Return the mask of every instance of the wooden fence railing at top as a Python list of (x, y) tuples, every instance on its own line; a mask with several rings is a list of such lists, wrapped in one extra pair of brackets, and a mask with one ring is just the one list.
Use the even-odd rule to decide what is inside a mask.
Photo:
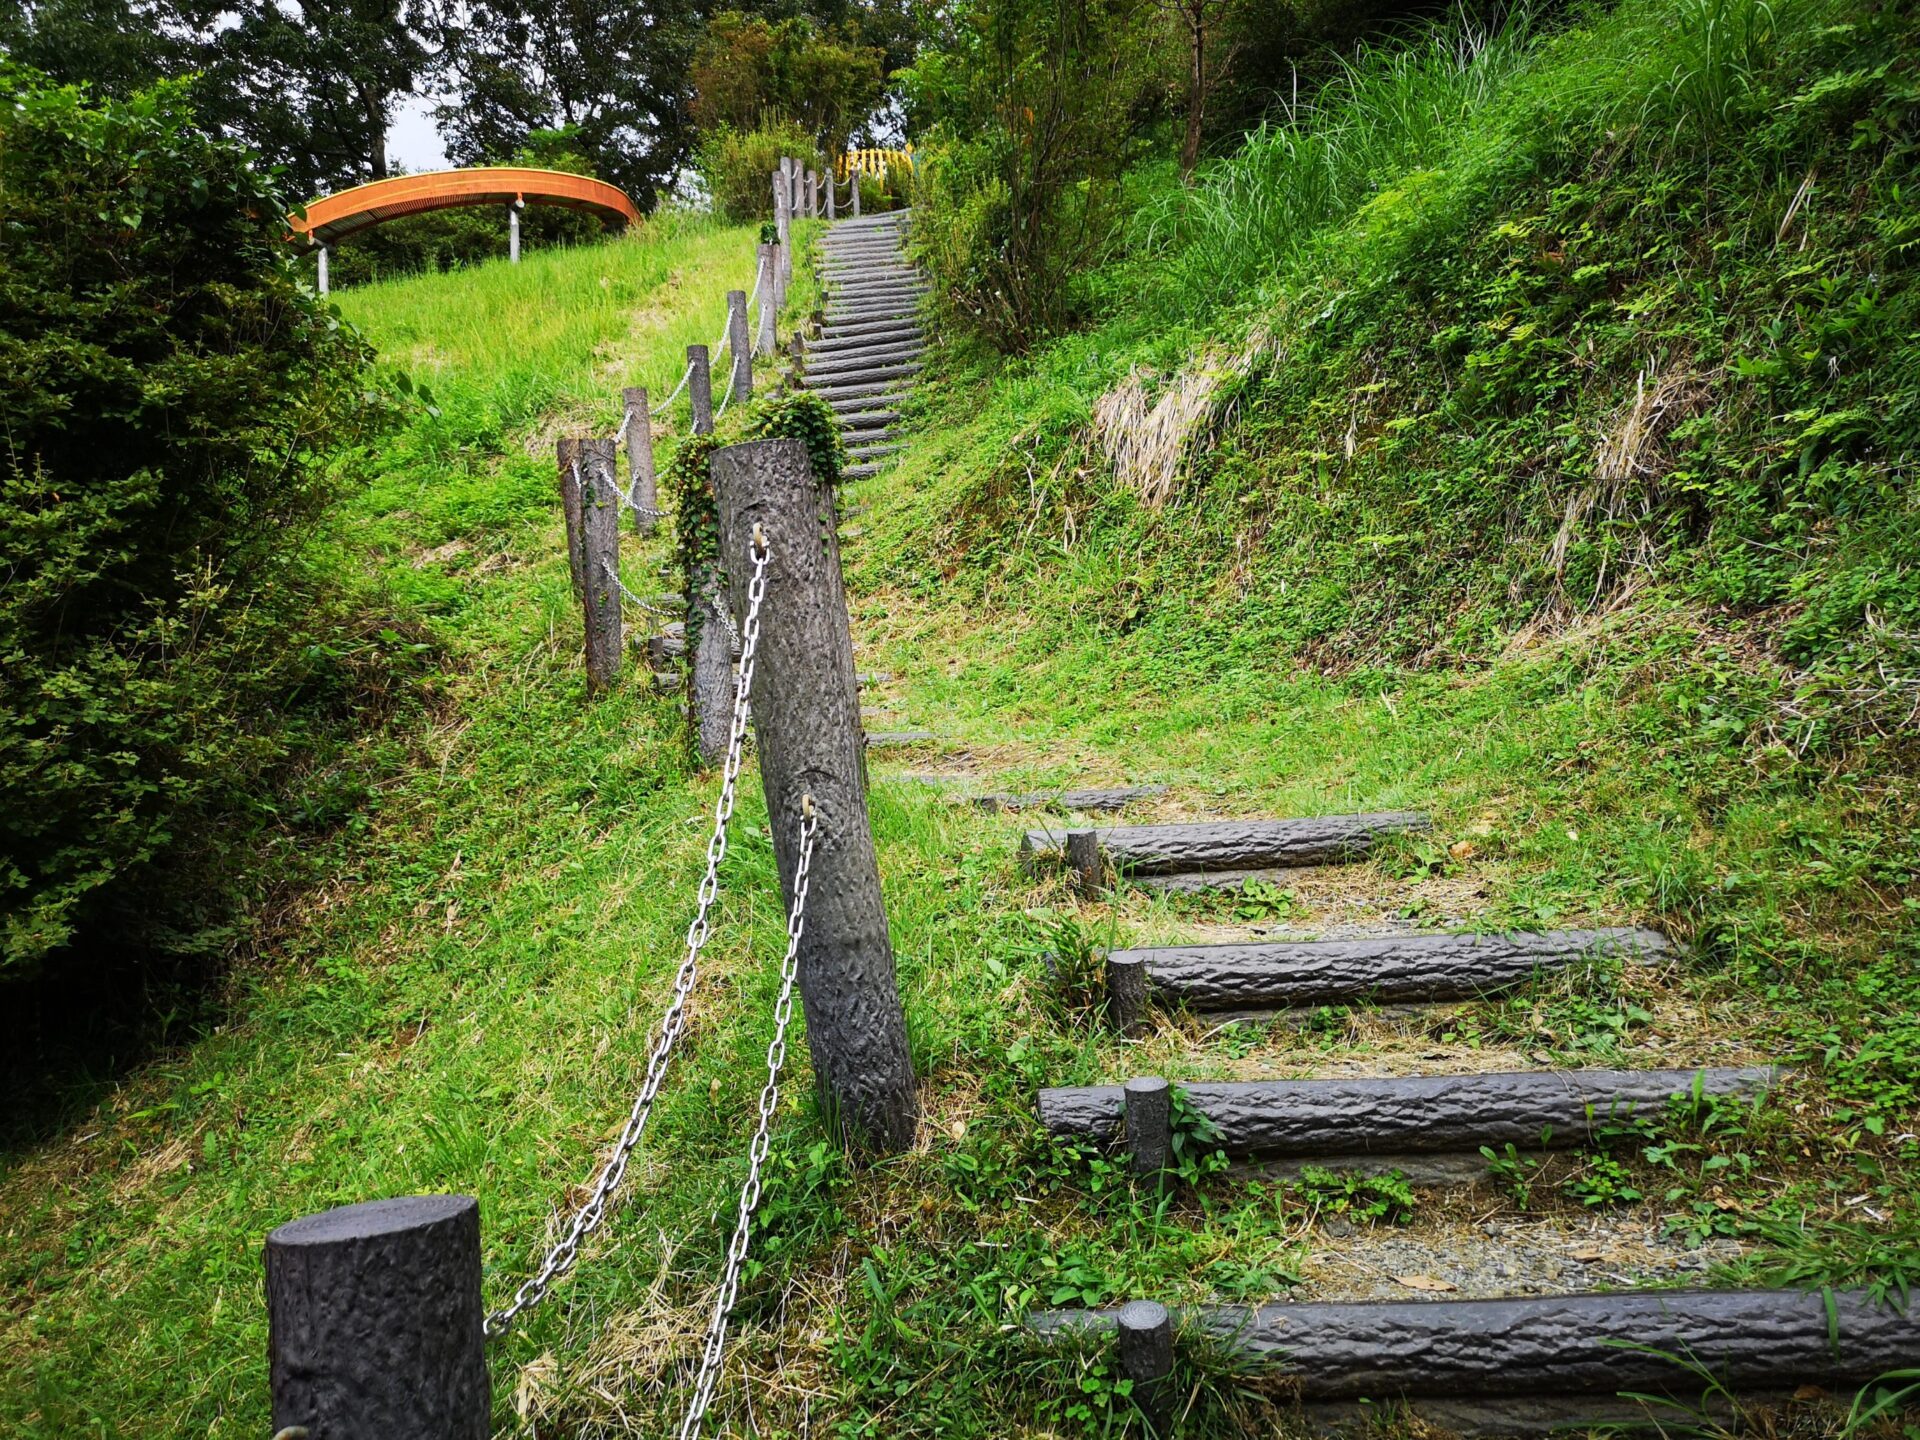
[(837, 158), (835, 169), (838, 180), (844, 181), (855, 171), (883, 179), (890, 165), (902, 164), (911, 169), (914, 164), (914, 149), (910, 143), (903, 149), (874, 148), (849, 150)]

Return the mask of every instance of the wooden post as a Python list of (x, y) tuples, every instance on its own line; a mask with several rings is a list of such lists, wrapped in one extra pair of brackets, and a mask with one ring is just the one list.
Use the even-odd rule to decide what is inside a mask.
[(714, 427), (709, 352), (706, 345), (691, 345), (686, 349), (691, 372), (688, 386), (692, 433), (699, 435), (711, 434)]
[(648, 390), (644, 387), (628, 387), (622, 391), (627, 414), (621, 438), (627, 449), (629, 465), (629, 500), (632, 506), (636, 533), (643, 537), (651, 535), (656, 527), (658, 502), (657, 483)]
[(712, 458), (724, 561), (734, 597), (745, 597), (752, 570), (748, 549), (757, 530), (764, 536), (768, 554), (753, 702), (753, 725), (783, 891), (791, 901), (804, 799), (809, 794), (819, 816), (798, 974), (814, 1068), (827, 1116), (852, 1143), (878, 1152), (901, 1152), (913, 1144), (919, 1108), (868, 814), (857, 684), (831, 492), (815, 480), (804, 441), (780, 438), (722, 448)]
[(785, 308), (787, 293), (791, 278), (791, 245), (784, 243), (775, 244), (775, 262), (773, 274), (774, 288), (774, 312), (776, 321)]
[(316, 279), (317, 293), (321, 296), (329, 295), (329, 247), (320, 244), (317, 248), (317, 270)]
[(1108, 988), (1109, 1014), (1114, 1025), (1122, 1034), (1136, 1034), (1147, 1027), (1150, 987), (1144, 956), (1136, 953), (1122, 961), (1109, 954), (1105, 963)]
[(780, 169), (773, 175), (774, 217), (778, 243), (783, 247), (789, 243), (791, 220), (791, 189), (787, 169), (789, 162), (783, 158)]
[(817, 173), (810, 168), (805, 173), (806, 214), (810, 218), (818, 218), (820, 212), (819, 191), (819, 178)]
[(747, 312), (747, 292), (733, 289), (727, 295), (729, 315), (728, 328), (731, 369), (730, 385), (734, 402), (743, 405), (752, 399), (753, 390), (752, 367), (753, 350)]
[(479, 1214), (475, 1200), (466, 1196), (432, 1195), (369, 1201), (297, 1219), (272, 1231), (265, 1243), (272, 1431), (299, 1428), (312, 1440), (486, 1440), (490, 1433), (490, 1381), (484, 1350)]
[(755, 342), (755, 353), (762, 358), (772, 357), (776, 346), (775, 332), (776, 300), (776, 246), (762, 243), (758, 248), (761, 272), (757, 334)]
[(587, 678), (590, 695), (603, 692), (616, 681), (621, 667), (623, 644), (622, 599), (618, 583), (619, 522), (614, 440), (591, 439), (579, 441), (579, 460), (582, 479), (581, 560), (585, 583), (584, 604)]
[(581, 440), (562, 438), (556, 441), (558, 480), (565, 524), (569, 571), (574, 593), (578, 597), (585, 596), (584, 569), (582, 558), (582, 491), (579, 465)]
[(1122, 1306), (1118, 1313), (1118, 1357), (1122, 1373), (1133, 1382), (1132, 1395), (1157, 1440), (1171, 1433), (1173, 1392), (1169, 1380), (1172, 1372), (1173, 1339), (1170, 1315), (1164, 1304), (1136, 1299)]
[(1132, 1173), (1140, 1177), (1157, 1175), (1168, 1167), (1171, 1156), (1171, 1088), (1163, 1077), (1138, 1077), (1126, 1081), (1123, 1087), (1125, 1134)]
[(1104, 883), (1104, 864), (1096, 833), (1090, 830), (1068, 831), (1065, 841), (1065, 858), (1076, 892), (1086, 898), (1099, 895)]
[(860, 183), (862, 170), (857, 163), (850, 162), (849, 169), (852, 188), (851, 204), (852, 214), (856, 219), (861, 217), (862, 210), (861, 187)]
[(831, 164), (823, 179), (823, 186), (825, 193), (825, 215), (830, 222), (836, 219), (836, 199), (837, 181)]

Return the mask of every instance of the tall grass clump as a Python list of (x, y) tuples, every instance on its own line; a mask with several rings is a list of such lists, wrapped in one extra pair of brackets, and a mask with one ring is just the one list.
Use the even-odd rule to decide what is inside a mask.
[(1388, 183), (1412, 171), (1436, 167), (1471, 133), (1471, 120), (1502, 96), (1535, 56), (1532, 24), (1523, 11), (1490, 28), (1460, 18), (1406, 43), (1375, 45), (1341, 61), (1312, 97), (1288, 101), (1278, 118), (1262, 124), (1238, 151), (1209, 168), (1194, 187), (1169, 193), (1141, 212), (1135, 245), (1153, 265), (1167, 307), (1188, 316), (1264, 289), (1264, 281), (1302, 260), (1330, 224), (1351, 214)]

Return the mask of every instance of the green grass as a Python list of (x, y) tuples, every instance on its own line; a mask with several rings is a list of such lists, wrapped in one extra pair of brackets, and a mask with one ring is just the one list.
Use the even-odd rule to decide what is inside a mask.
[[(1903, 1284), (1915, 1271), (1920, 928), (1911, 732), (1891, 723), (1910, 588), (1911, 283), (1891, 91), (1908, 82), (1882, 31), (1831, 33), (1838, 11), (1808, 8), (1764, 54), (1704, 41), (1722, 10), (1639, 1), (1513, 49), (1466, 97), (1418, 54), (1364, 71), (1427, 98), (1447, 154), (1381, 139), (1310, 233), (1270, 242), (1271, 287), (1226, 307), (1119, 316), (1010, 370), (947, 368), (902, 464), (852, 497), (872, 507), (847, 545), (861, 667), (898, 673), (893, 702), (983, 788), (1160, 780), (1186, 813), (1301, 814), (1417, 806), (1435, 813), (1435, 837), (1249, 900), (1082, 899), (1015, 866), (1020, 817), (988, 817), (875, 765), (873, 820), (927, 1123), (914, 1153), (854, 1171), (825, 1140), (797, 1045), (715, 1431), (940, 1437), (1139, 1433), (1108, 1354), (1030, 1342), (1018, 1323), (1033, 1306), (1270, 1297), (1314, 1281), (1315, 1219), (1331, 1210), (1421, 1237), (1451, 1222), (1445, 1197), (1329, 1178), (1253, 1185), (1197, 1158), (1182, 1186), (1137, 1189), (1113, 1158), (1048, 1145), (1031, 1115), (1034, 1088), (1157, 1071), (1177, 1080), (1365, 1065), (1678, 1063), (1772, 1055), (1800, 1062), (1778, 1102), (1749, 1117), (1676, 1115), (1475, 1206), (1561, 1215), (1644, 1193), (1633, 1213), (1750, 1247), (1718, 1280)], [(680, 714), (639, 675), (588, 706), (553, 500), (552, 437), (613, 428), (622, 383), (671, 387), (685, 342), (712, 340), (724, 291), (751, 278), (751, 233), (684, 225), (620, 244), (347, 292), (341, 306), (433, 399), (372, 459), (370, 487), (334, 541), (412, 616), (435, 671), (408, 755), (384, 757), (273, 950), (236, 979), (227, 1023), (141, 1068), (70, 1133), (0, 1161), (0, 1430), (24, 1436), (265, 1432), (259, 1241), (274, 1224), (334, 1203), (422, 1189), (479, 1195), (491, 1303), (523, 1279), (626, 1111), (687, 922), (713, 783), (686, 773)], [(775, 983), (781, 920), (764, 812), (749, 775), (693, 1028), (616, 1214), (551, 1302), (493, 1350), (499, 1428), (506, 1434), (664, 1434), (681, 1404), (737, 1184)], [(1401, 1028), (1362, 1007), (1220, 1035), (1176, 1019), (1134, 1044), (1089, 1023), (1087, 949), (1278, 917), (1289, 923), (1659, 924), (1692, 950), (1654, 978), (1601, 969)], [(1138, 366), (1157, 388), (1209, 341), (1233, 362), (1221, 409), (1160, 509), (1116, 481), (1085, 430), (1096, 398)], [(1681, 356), (1715, 377), (1692, 424), (1662, 449), (1652, 511), (1602, 498), (1555, 568), (1541, 561), (1642, 370)], [(1194, 1343), (1181, 1352), (1189, 1435), (1287, 1433), (1285, 1392)], [(1835, 191), (1806, 235), (1782, 220), (1813, 161)], [(1207, 253), (1162, 231), (1108, 282)], [(1845, 713), (1829, 691), (1878, 664), (1886, 692)], [(1567, 114), (1517, 152), (1500, 143), (1556, 94)], [(1787, 418), (1814, 403), (1825, 417), (1878, 405), (1878, 428)], [(629, 542), (626, 565), (649, 586), (668, 549)], [(1648, 43), (1677, 14), (1691, 49)]]

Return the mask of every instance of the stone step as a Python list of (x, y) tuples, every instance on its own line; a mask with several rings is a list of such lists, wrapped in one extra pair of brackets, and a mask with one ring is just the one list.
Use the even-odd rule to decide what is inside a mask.
[(899, 412), (892, 409), (856, 409), (843, 412), (836, 411), (843, 432), (850, 440), (853, 433), (885, 430), (899, 421)]
[[(1701, 1404), (1733, 1395), (1786, 1396), (1806, 1386), (1846, 1393), (1892, 1371), (1912, 1367), (1920, 1353), (1920, 1306), (1898, 1307), (1865, 1291), (1688, 1289), (1483, 1299), (1278, 1303), (1185, 1308), (1173, 1316), (1183, 1331), (1203, 1331), (1298, 1398), (1307, 1425), (1321, 1433), (1386, 1410), (1447, 1435), (1530, 1436), (1656, 1422), (1674, 1426), (1678, 1401), (1691, 1416)], [(1116, 1329), (1116, 1312), (1056, 1311), (1031, 1315), (1031, 1327), (1047, 1335), (1101, 1335)], [(1708, 1376), (1719, 1393), (1703, 1397)]]
[(1235, 820), (1100, 828), (1077, 832), (1062, 828), (1028, 830), (1021, 847), (1023, 861), (1033, 870), (1059, 863), (1073, 835), (1090, 836), (1101, 863), (1125, 877), (1312, 865), (1362, 859), (1383, 835), (1428, 829), (1430, 818), (1419, 812), (1376, 812), (1300, 819)]
[[(1183, 1087), (1186, 1102), (1216, 1127), (1219, 1147), (1232, 1158), (1321, 1164), (1450, 1153), (1477, 1154), (1480, 1147), (1558, 1148), (1585, 1144), (1593, 1138), (1595, 1122), (1633, 1111), (1661, 1113), (1670, 1097), (1693, 1093), (1750, 1098), (1770, 1088), (1777, 1074), (1771, 1066), (1650, 1070), (1589, 1069), (1401, 1077), (1194, 1083)], [(1165, 1165), (1168, 1082), (1160, 1077), (1140, 1077), (1122, 1084), (1041, 1089), (1037, 1102), (1040, 1119), (1055, 1140), (1111, 1143), (1123, 1130), (1137, 1168), (1158, 1169)]]
[(812, 370), (821, 366), (842, 366), (863, 361), (917, 359), (924, 355), (925, 345), (921, 340), (878, 336), (864, 338), (864, 342), (830, 350), (810, 348), (804, 351), (803, 364)]
[(887, 440), (858, 445), (849, 445), (848, 458), (853, 463), (875, 460), (904, 448), (906, 442), (898, 440)]
[(1116, 1024), (1131, 1030), (1144, 1022), (1149, 997), (1204, 1011), (1272, 1009), (1367, 1001), (1384, 1004), (1466, 1000), (1515, 988), (1542, 971), (1616, 956), (1648, 964), (1672, 957), (1666, 937), (1645, 928), (1609, 928), (1581, 931), (1446, 934), (1433, 933), (1317, 941), (1171, 946), (1112, 950), (1107, 957), (1109, 995)]

